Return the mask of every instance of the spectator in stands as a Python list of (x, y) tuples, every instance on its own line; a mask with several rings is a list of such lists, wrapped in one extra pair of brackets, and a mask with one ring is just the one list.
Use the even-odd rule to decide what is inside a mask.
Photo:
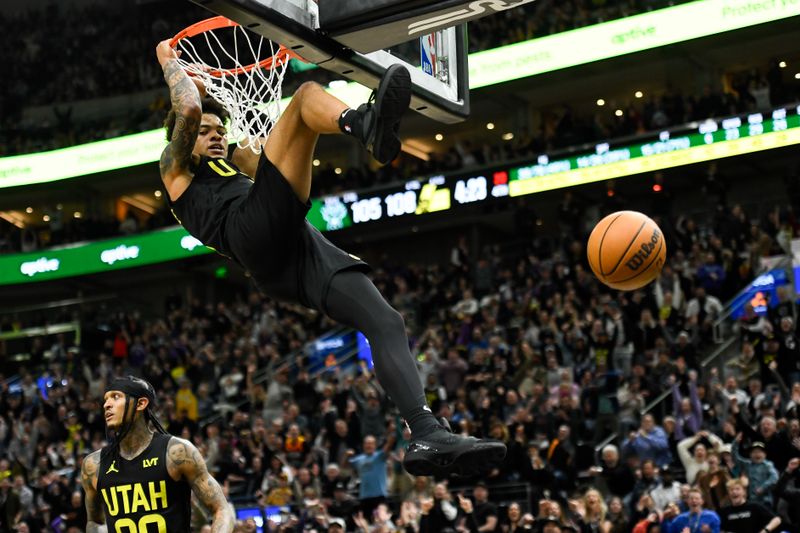
[(669, 465), (671, 459), (666, 434), (663, 429), (655, 424), (654, 418), (651, 414), (647, 414), (642, 417), (640, 428), (637, 432), (631, 432), (623, 445), (623, 449), (628, 453), (635, 453), (642, 460), (652, 459), (658, 467)]
[(650, 493), (661, 485), (661, 481), (658, 475), (658, 468), (652, 459), (647, 459), (641, 462), (641, 470), (635, 485), (631, 494), (631, 503), (635, 502), (639, 503), (643, 495), (647, 495), (650, 499), (650, 503), (654, 503), (650, 497)]
[(438, 371), (440, 379), (449, 398), (451, 398), (455, 396), (457, 390), (462, 384), (469, 367), (468, 363), (461, 358), (456, 348), (450, 348), (447, 353), (447, 357), (445, 361), (440, 362)]
[(702, 471), (709, 471), (709, 466), (708, 462), (709, 454), (707, 446), (713, 447), (713, 453), (717, 453), (723, 444), (722, 440), (714, 434), (703, 430), (693, 436), (685, 439), (678, 443), (678, 454), (686, 473), (686, 479), (688, 483), (694, 484), (698, 474)]
[(785, 316), (780, 319), (780, 331), (777, 333), (781, 343), (777, 363), (778, 376), (783, 376), (786, 383), (793, 383), (800, 382), (800, 341), (795, 332), (794, 318), (791, 316)]
[(277, 484), (271, 487), (268, 493), (267, 493), (265, 501), (267, 505), (282, 506), (288, 505), (292, 500), (293, 496), (288, 477), (286, 473), (281, 472), (277, 477)]
[(697, 271), (697, 280), (700, 286), (704, 289), (707, 294), (716, 295), (718, 296), (725, 281), (726, 275), (722, 265), (718, 264), (714, 254), (709, 252), (706, 255), (704, 264), (700, 266)]
[[(785, 431), (778, 431), (776, 419), (771, 416), (764, 416), (759, 423), (757, 431), (752, 428), (743, 417), (737, 402), (731, 402), (731, 410), (736, 418), (736, 429), (744, 434), (750, 442), (762, 442), (765, 447), (767, 459), (773, 463), (776, 469), (783, 470), (791, 457), (798, 455), (798, 451), (793, 447)], [(751, 388), (751, 403), (758, 398), (758, 390)]]
[(571, 441), (570, 435), (571, 431), (569, 425), (560, 425), (554, 439), (550, 440), (550, 445), (547, 451), (546, 459), (557, 479), (564, 483), (569, 483), (572, 473), (571, 469), (573, 456), (575, 452), (575, 448)]
[(451, 496), (444, 483), (438, 483), (434, 488), (434, 497), (421, 500), (420, 505), (421, 518), (420, 523), (420, 533), (433, 533), (445, 530), (449, 528), (453, 528), (458, 514), (458, 508), (452, 502)]
[(790, 460), (786, 468), (781, 474), (780, 478), (776, 486), (775, 493), (776, 497), (785, 503), (785, 514), (788, 518), (790, 523), (795, 525), (800, 523), (800, 469), (800, 458), (795, 457)]
[(695, 370), (690, 370), (688, 374), (689, 378), (689, 387), (690, 398), (683, 398), (675, 376), (670, 376), (670, 382), (672, 386), (673, 410), (673, 415), (676, 421), (675, 435), (678, 440), (695, 435), (703, 425), (703, 413), (697, 391), (697, 381), (698, 375)]
[(606, 522), (607, 506), (600, 493), (594, 489), (589, 489), (580, 500), (572, 500), (569, 502), (570, 510), (577, 515), (577, 525), (582, 529), (587, 529), (593, 531), (605, 530), (610, 526)]
[(361, 482), (359, 488), (359, 497), (363, 511), (368, 517), (379, 503), (383, 503), (388, 495), (387, 486), (387, 460), (396, 440), (395, 427), (391, 426), (388, 432), (382, 449), (378, 450), (376, 438), (370, 434), (363, 439), (363, 453), (356, 455), (352, 450), (348, 451), (349, 462), (357, 473)]
[(702, 531), (706, 529), (712, 533), (720, 533), (720, 519), (718, 513), (704, 508), (701, 490), (695, 489), (690, 489), (688, 493), (688, 511), (672, 517), (676, 509), (669, 510), (665, 515), (664, 525), (667, 533), (683, 533), (687, 527), (690, 531)]
[(630, 529), (629, 521), (622, 499), (618, 497), (612, 497), (608, 504), (608, 511), (606, 517), (606, 523), (609, 533), (628, 533)]
[(346, 525), (345, 521), (341, 518), (330, 518), (328, 527), (327, 532), (330, 533), (345, 533), (346, 529)]
[(741, 434), (739, 434), (731, 449), (738, 471), (749, 479), (748, 496), (749, 501), (771, 507), (773, 502), (772, 491), (778, 480), (778, 473), (773, 463), (767, 459), (766, 448), (763, 442), (755, 441), (750, 444), (749, 460), (741, 456), (740, 452)]
[(328, 511), (332, 516), (344, 519), (348, 521), (352, 521), (352, 516), (359, 506), (359, 502), (347, 493), (347, 486), (345, 482), (339, 481), (335, 486), (333, 492), (333, 500), (328, 507)]
[(185, 412), (188, 419), (194, 422), (198, 421), (198, 399), (192, 391), (192, 384), (188, 378), (184, 377), (179, 380), (180, 387), (176, 394), (175, 401), (175, 408), (178, 413)]
[(497, 508), (494, 504), (489, 502), (489, 496), (488, 487), (485, 482), (479, 481), (475, 486), (473, 494), (474, 498), (474, 517), (478, 532), (494, 532), (498, 526), (498, 517)]
[(21, 514), (23, 510), (20, 504), (20, 498), (18, 493), (13, 488), (10, 476), (5, 476), (0, 481), (0, 529), (7, 531), (11, 531), (21, 518)]
[(695, 296), (688, 302), (685, 314), (688, 326), (692, 327), (705, 340), (710, 338), (712, 331), (712, 327), (714, 323), (723, 311), (723, 307), (719, 299), (712, 295), (707, 294), (704, 287), (698, 286), (695, 290)]
[(781, 524), (781, 519), (762, 504), (747, 501), (748, 486), (741, 478), (729, 480), (726, 484), (731, 504), (720, 509), (721, 526), (724, 531), (732, 533), (750, 533), (754, 532), (769, 533), (776, 531)]
[(681, 484), (674, 479), (674, 475), (671, 466), (667, 466), (660, 469), (660, 482), (658, 486), (650, 491), (650, 495), (657, 510), (664, 510), (672, 502), (680, 501)]
[[(716, 511), (725, 506), (729, 505), (730, 501), (728, 497), (727, 483), (731, 478), (728, 469), (720, 466), (720, 457), (718, 453), (711, 452), (708, 456), (708, 469), (699, 471), (696, 480), (697, 484), (701, 490), (703, 495), (703, 499), (707, 504), (708, 507)], [(726, 447), (730, 448), (730, 445), (723, 445), (722, 450)]]
[(606, 496), (611, 495), (623, 498), (630, 494), (634, 487), (636, 480), (632, 471), (628, 465), (620, 461), (619, 451), (616, 446), (609, 444), (604, 447), (601, 454), (602, 460), (602, 466), (594, 468), (590, 471), (595, 477)]

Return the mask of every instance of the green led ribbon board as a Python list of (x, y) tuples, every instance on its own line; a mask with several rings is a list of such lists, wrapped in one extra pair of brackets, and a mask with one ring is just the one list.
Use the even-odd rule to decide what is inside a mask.
[(174, 227), (163, 230), (135, 235), (130, 237), (83, 243), (61, 248), (55, 248), (29, 253), (0, 256), (0, 285), (18, 284), (56, 279), (130, 268), (213, 253), (198, 240), (190, 235), (181, 227)]

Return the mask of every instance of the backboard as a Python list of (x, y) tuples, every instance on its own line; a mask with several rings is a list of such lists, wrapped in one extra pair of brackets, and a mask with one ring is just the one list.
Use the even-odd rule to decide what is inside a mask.
[[(191, 0), (212, 12), (227, 17), (261, 36), (288, 47), (307, 61), (371, 88), (376, 87), (384, 71), (394, 63), (404, 63), (411, 70), (413, 87), (411, 108), (435, 120), (446, 123), (462, 122), (469, 114), (468, 56), (466, 22), (534, 0), (449, 0), (436, 2), (413, 0)], [(420, 58), (420, 37), (428, 35), (426, 51), (427, 61)]]

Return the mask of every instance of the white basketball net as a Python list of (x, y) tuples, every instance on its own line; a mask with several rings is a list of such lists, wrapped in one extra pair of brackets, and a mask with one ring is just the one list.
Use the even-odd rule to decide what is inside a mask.
[[(178, 61), (189, 75), (201, 80), (208, 95), (225, 107), (231, 115), (228, 127), (228, 139), (236, 142), (240, 148), (248, 148), (259, 154), (263, 140), (267, 138), (281, 114), (280, 104), (282, 93), (282, 84), (289, 61), (278, 45), (237, 25), (232, 25), (223, 28), (205, 31), (191, 38), (180, 39), (174, 47), (182, 52)], [(258, 66), (272, 57), (271, 68)], [(246, 66), (254, 64), (254, 69)]]

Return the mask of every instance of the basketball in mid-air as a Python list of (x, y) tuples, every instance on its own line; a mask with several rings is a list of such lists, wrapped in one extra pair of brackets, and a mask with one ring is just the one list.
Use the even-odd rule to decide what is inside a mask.
[(587, 254), (589, 265), (598, 279), (609, 287), (619, 290), (628, 291), (642, 288), (656, 278), (663, 267), (666, 257), (666, 246), (663, 233), (655, 222), (644, 214), (634, 211), (619, 211), (606, 216), (595, 226), (589, 238), (587, 246)]

